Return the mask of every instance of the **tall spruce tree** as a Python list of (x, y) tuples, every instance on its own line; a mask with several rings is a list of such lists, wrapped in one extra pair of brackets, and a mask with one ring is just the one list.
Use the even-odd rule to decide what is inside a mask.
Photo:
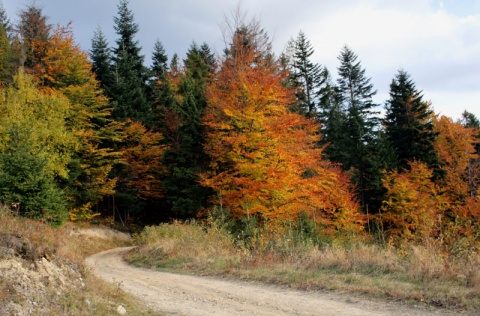
[(297, 89), (296, 95), (299, 106), (300, 112), (304, 114), (308, 117), (316, 117), (318, 114), (318, 108), (320, 101), (322, 89), (325, 88), (328, 78), (328, 71), (323, 67), (318, 64), (311, 61), (311, 57), (314, 53), (314, 49), (304, 33), (300, 31), (296, 39), (290, 43), (293, 54), (291, 57), (291, 77), (293, 84)]
[(139, 29), (139, 25), (135, 23), (133, 12), (129, 9), (127, 0), (121, 0), (118, 9), (118, 16), (114, 17), (114, 28), (119, 37), (116, 41), (117, 46), (113, 49), (114, 73), (114, 82), (111, 89), (115, 104), (112, 114), (115, 119), (122, 121), (128, 118), (137, 121), (146, 122), (150, 113), (150, 106), (147, 100), (147, 92), (148, 69), (143, 65), (144, 57), (140, 54), (141, 50), (138, 41), (135, 40), (135, 36)]
[(215, 72), (217, 66), (215, 56), (210, 47), (207, 43), (204, 42), (200, 47), (199, 49), (199, 53), (204, 62), (207, 64), (210, 72), (213, 73)]
[(474, 114), (469, 112), (465, 110), (462, 114), (462, 116), (461, 120), (463, 125), (468, 128), (473, 128), (480, 129), (480, 121)]
[(165, 50), (161, 41), (157, 40), (155, 43), (152, 58), (152, 63), (151, 70), (154, 82), (154, 84), (157, 80), (165, 78), (168, 67), (167, 63), (168, 61), (168, 57), (166, 54)]
[(152, 105), (152, 113), (150, 117), (150, 125), (155, 129), (165, 132), (165, 125), (163, 121), (165, 108), (171, 108), (175, 100), (174, 92), (170, 78), (168, 62), (168, 57), (162, 44), (158, 39), (154, 46), (154, 50), (152, 56), (152, 65), (150, 69), (151, 75), (149, 83), (149, 98)]
[(338, 152), (334, 152), (332, 156), (337, 158), (345, 170), (353, 170), (354, 181), (358, 188), (359, 198), (365, 210), (368, 206), (368, 196), (373, 179), (378, 178), (379, 171), (376, 167), (378, 159), (375, 154), (376, 148), (376, 132), (378, 128), (378, 118), (375, 116), (379, 113), (375, 111), (376, 106), (372, 99), (376, 92), (370, 82), (370, 78), (365, 77), (365, 70), (361, 66), (360, 61), (357, 61), (358, 57), (348, 46), (344, 46), (338, 58), (341, 64), (338, 68), (339, 76), (337, 80), (337, 102), (339, 102), (339, 111), (344, 111), (344, 119), (337, 122), (343, 125), (335, 127), (338, 131), (341, 127), (342, 134), (338, 136), (335, 147)]
[(386, 115), (384, 122), (387, 138), (391, 145), (397, 157), (397, 162), (396, 167), (400, 170), (405, 168), (409, 168), (409, 163), (415, 160), (423, 162), (429, 167), (436, 170), (439, 166), (439, 159), (435, 151), (434, 144), (436, 138), (436, 134), (433, 130), (432, 113), (429, 102), (424, 101), (422, 93), (416, 87), (409, 74), (403, 70), (399, 70), (392, 82), (390, 86), (390, 98), (385, 105)]
[(0, 1), (0, 26), (2, 26), (6, 33), (8, 38), (10, 38), (12, 37), (13, 27), (5, 9), (3, 3), (3, 1)]
[(164, 104), (164, 115), (163, 120), (167, 129), (165, 133), (168, 137), (168, 149), (164, 155), (163, 162), (167, 171), (161, 183), (166, 190), (167, 200), (177, 218), (185, 218), (194, 217), (206, 203), (210, 190), (199, 185), (199, 174), (205, 170), (206, 160), (203, 150), (204, 137), (202, 117), (206, 106), (205, 88), (210, 75), (210, 68), (203, 58), (201, 49), (193, 42), (187, 53), (187, 57), (184, 61), (186, 71), (180, 77), (177, 90), (179, 95), (174, 102)]
[(111, 88), (114, 81), (114, 77), (112, 61), (112, 56), (110, 48), (107, 40), (102, 30), (98, 27), (94, 32), (94, 36), (91, 42), (91, 49), (89, 53), (90, 57), (92, 61), (92, 69), (96, 76), (96, 78), (99, 82), (100, 86), (105, 92), (107, 96), (112, 97), (111, 92)]

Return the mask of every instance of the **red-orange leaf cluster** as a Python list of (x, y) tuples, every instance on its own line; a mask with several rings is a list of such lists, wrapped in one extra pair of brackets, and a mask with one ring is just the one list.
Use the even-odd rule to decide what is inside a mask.
[[(293, 103), (293, 91), (282, 85), (283, 75), (268, 57), (261, 60), (255, 50), (244, 48), (235, 50), (237, 54), (224, 60), (221, 71), (208, 89), (208, 105), (204, 123), (208, 128), (206, 151), (211, 157), (211, 172), (202, 175), (202, 184), (212, 188), (217, 192), (216, 203), (230, 209), (231, 214), (238, 218), (250, 215), (256, 215), (265, 220), (292, 220), (301, 212), (305, 212), (329, 233), (337, 231), (360, 231), (362, 221), (347, 180), (338, 169), (326, 162), (322, 156), (322, 149), (317, 146), (319, 140), (318, 125), (298, 114), (289, 112), (288, 106)], [(240, 46), (243, 41), (233, 41)]]

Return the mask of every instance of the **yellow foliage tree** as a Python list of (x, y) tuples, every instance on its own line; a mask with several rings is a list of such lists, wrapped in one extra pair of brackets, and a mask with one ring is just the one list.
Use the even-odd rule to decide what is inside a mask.
[(432, 180), (433, 172), (424, 163), (418, 162), (410, 162), (410, 168), (404, 170), (401, 173), (395, 170), (387, 174), (383, 180), (383, 184), (386, 190), (386, 197), (381, 208), (381, 219), (384, 223), (387, 229), (387, 233), (391, 240), (398, 244), (404, 241), (421, 242), (428, 243), (430, 239), (438, 233), (444, 202), (440, 195), (437, 187)]

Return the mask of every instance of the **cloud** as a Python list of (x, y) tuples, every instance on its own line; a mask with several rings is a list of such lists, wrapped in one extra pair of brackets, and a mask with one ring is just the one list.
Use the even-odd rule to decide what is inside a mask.
[[(242, 5), (250, 17), (257, 16), (271, 37), (276, 53), (281, 53), (289, 40), (303, 30), (315, 49), (314, 61), (327, 66), (334, 77), (339, 63), (337, 57), (343, 45), (348, 44), (358, 56), (378, 92), (377, 102), (383, 103), (388, 95), (389, 85), (397, 70), (402, 68), (411, 74), (419, 89), (424, 90), (426, 99), (432, 99), (434, 109), (457, 119), (465, 107), (479, 116), (480, 100), (480, 43), (478, 36), (480, 32), (480, 0), (409, 0), (353, 0), (331, 1), (305, 0), (293, 1), (263, 0), (243, 0)], [(130, 0), (130, 6), (140, 27), (138, 38), (149, 63), (155, 40), (160, 39), (170, 57), (177, 52), (182, 60), (193, 39), (199, 44), (205, 41), (220, 54), (224, 47), (220, 25), (238, 3), (238, 0), (211, 0), (207, 1), (187, 0)], [(117, 37), (113, 30), (113, 18), (117, 13), (118, 0), (88, 0), (76, 1), (54, 0), (36, 0), (36, 4), (43, 7), (51, 22), (65, 24), (72, 20), (76, 39), (85, 50), (89, 49), (95, 28), (100, 25), (112, 46)], [(22, 3), (17, 0), (3, 0), (8, 14), (13, 16), (29, 2)]]

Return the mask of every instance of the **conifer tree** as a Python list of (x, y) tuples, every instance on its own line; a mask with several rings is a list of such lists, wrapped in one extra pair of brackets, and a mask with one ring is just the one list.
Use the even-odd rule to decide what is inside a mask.
[(323, 67), (318, 64), (311, 61), (311, 58), (314, 53), (314, 50), (309, 40), (308, 40), (303, 32), (299, 32), (297, 38), (291, 42), (293, 53), (291, 64), (291, 77), (293, 84), (298, 89), (296, 94), (299, 105), (300, 112), (305, 114), (308, 117), (317, 117), (321, 94), (321, 89), (325, 88), (328, 78), (328, 71)]
[(211, 50), (210, 46), (206, 43), (205, 42), (200, 46), (199, 51), (199, 53), (201, 57), (207, 66), (208, 66), (210, 73), (214, 73), (216, 68), (216, 61), (214, 53)]
[(98, 27), (95, 31), (91, 43), (91, 49), (89, 53), (92, 64), (92, 70), (95, 74), (96, 78), (99, 83), (100, 87), (103, 89), (107, 96), (112, 97), (112, 93), (111, 88), (114, 81), (114, 77), (112, 61), (112, 56), (110, 48), (106, 38), (102, 30)]
[(179, 58), (177, 53), (174, 53), (170, 62), (169, 69), (170, 67), (170, 74), (172, 78), (173, 79), (177, 79), (180, 73), (180, 69)]
[(135, 23), (133, 12), (129, 9), (127, 0), (121, 0), (118, 9), (118, 16), (114, 17), (115, 26), (114, 27), (116, 32), (119, 37), (116, 41), (117, 46), (113, 50), (114, 72), (114, 82), (111, 89), (114, 102), (114, 109), (112, 114), (115, 119), (122, 121), (128, 118), (146, 123), (150, 114), (150, 106), (147, 99), (147, 91), (148, 70), (143, 66), (144, 56), (140, 55), (141, 49), (138, 43), (134, 38), (139, 29), (139, 25)]
[(3, 1), (0, 1), (0, 26), (2, 26), (6, 33), (9, 38), (11, 37), (12, 27), (11, 22), (7, 15), (6, 11), (3, 4)]
[(152, 65), (151, 70), (154, 80), (155, 81), (160, 80), (165, 78), (168, 67), (167, 63), (168, 61), (168, 57), (166, 54), (165, 50), (161, 41), (157, 40), (155, 43), (154, 48), (152, 59)]
[(424, 101), (422, 93), (416, 87), (409, 74), (403, 70), (399, 70), (392, 82), (390, 86), (390, 98), (386, 104), (386, 116), (384, 122), (387, 138), (391, 145), (397, 157), (396, 169), (401, 170), (409, 167), (409, 163), (416, 160), (423, 162), (430, 168), (437, 169), (439, 166), (439, 160), (434, 147), (436, 135), (433, 129), (432, 117), (433, 113), (428, 102)]
[(20, 12), (20, 20), (18, 25), (18, 29), (21, 37), (22, 45), (22, 53), (20, 65), (25, 67), (26, 73), (36, 74), (36, 67), (44, 67), (43, 59), (44, 59), (46, 51), (46, 47), (51, 34), (51, 25), (48, 23), (47, 18), (43, 13), (41, 8), (31, 5)]
[(152, 56), (152, 64), (150, 68), (150, 76), (148, 84), (148, 90), (147, 94), (151, 105), (151, 114), (147, 123), (147, 125), (157, 130), (161, 130), (164, 128), (161, 126), (162, 116), (162, 110), (165, 105), (171, 103), (173, 98), (173, 93), (169, 78), (168, 69), (168, 57), (160, 40), (156, 40), (154, 47), (154, 50)]
[(338, 68), (339, 74), (339, 78), (337, 79), (338, 93), (339, 110), (344, 112), (344, 119), (339, 121), (342, 125), (336, 127), (337, 132), (341, 130), (342, 134), (337, 137), (335, 148), (339, 151), (333, 153), (332, 157), (338, 157), (336, 161), (341, 163), (344, 170), (352, 170), (354, 175), (354, 180), (358, 187), (360, 200), (364, 209), (367, 207), (368, 193), (371, 184), (369, 179), (377, 179), (380, 172), (376, 167), (379, 157), (376, 157), (375, 152), (376, 132), (378, 128), (378, 118), (375, 116), (379, 113), (374, 110), (376, 106), (372, 99), (376, 92), (370, 82), (370, 78), (365, 77), (365, 69), (362, 69), (360, 61), (357, 61), (358, 56), (346, 45), (342, 50), (338, 58), (341, 64)]
[(206, 105), (205, 89), (210, 75), (210, 68), (205, 62), (199, 47), (194, 42), (187, 53), (187, 58), (185, 62), (185, 72), (181, 77), (177, 88), (179, 96), (174, 102), (165, 104), (163, 121), (168, 128), (166, 132), (169, 136), (169, 148), (166, 152), (163, 161), (167, 171), (162, 181), (167, 193), (167, 200), (178, 218), (194, 217), (205, 204), (210, 190), (199, 185), (199, 174), (205, 170), (205, 155), (203, 151), (204, 136), (202, 119)]

